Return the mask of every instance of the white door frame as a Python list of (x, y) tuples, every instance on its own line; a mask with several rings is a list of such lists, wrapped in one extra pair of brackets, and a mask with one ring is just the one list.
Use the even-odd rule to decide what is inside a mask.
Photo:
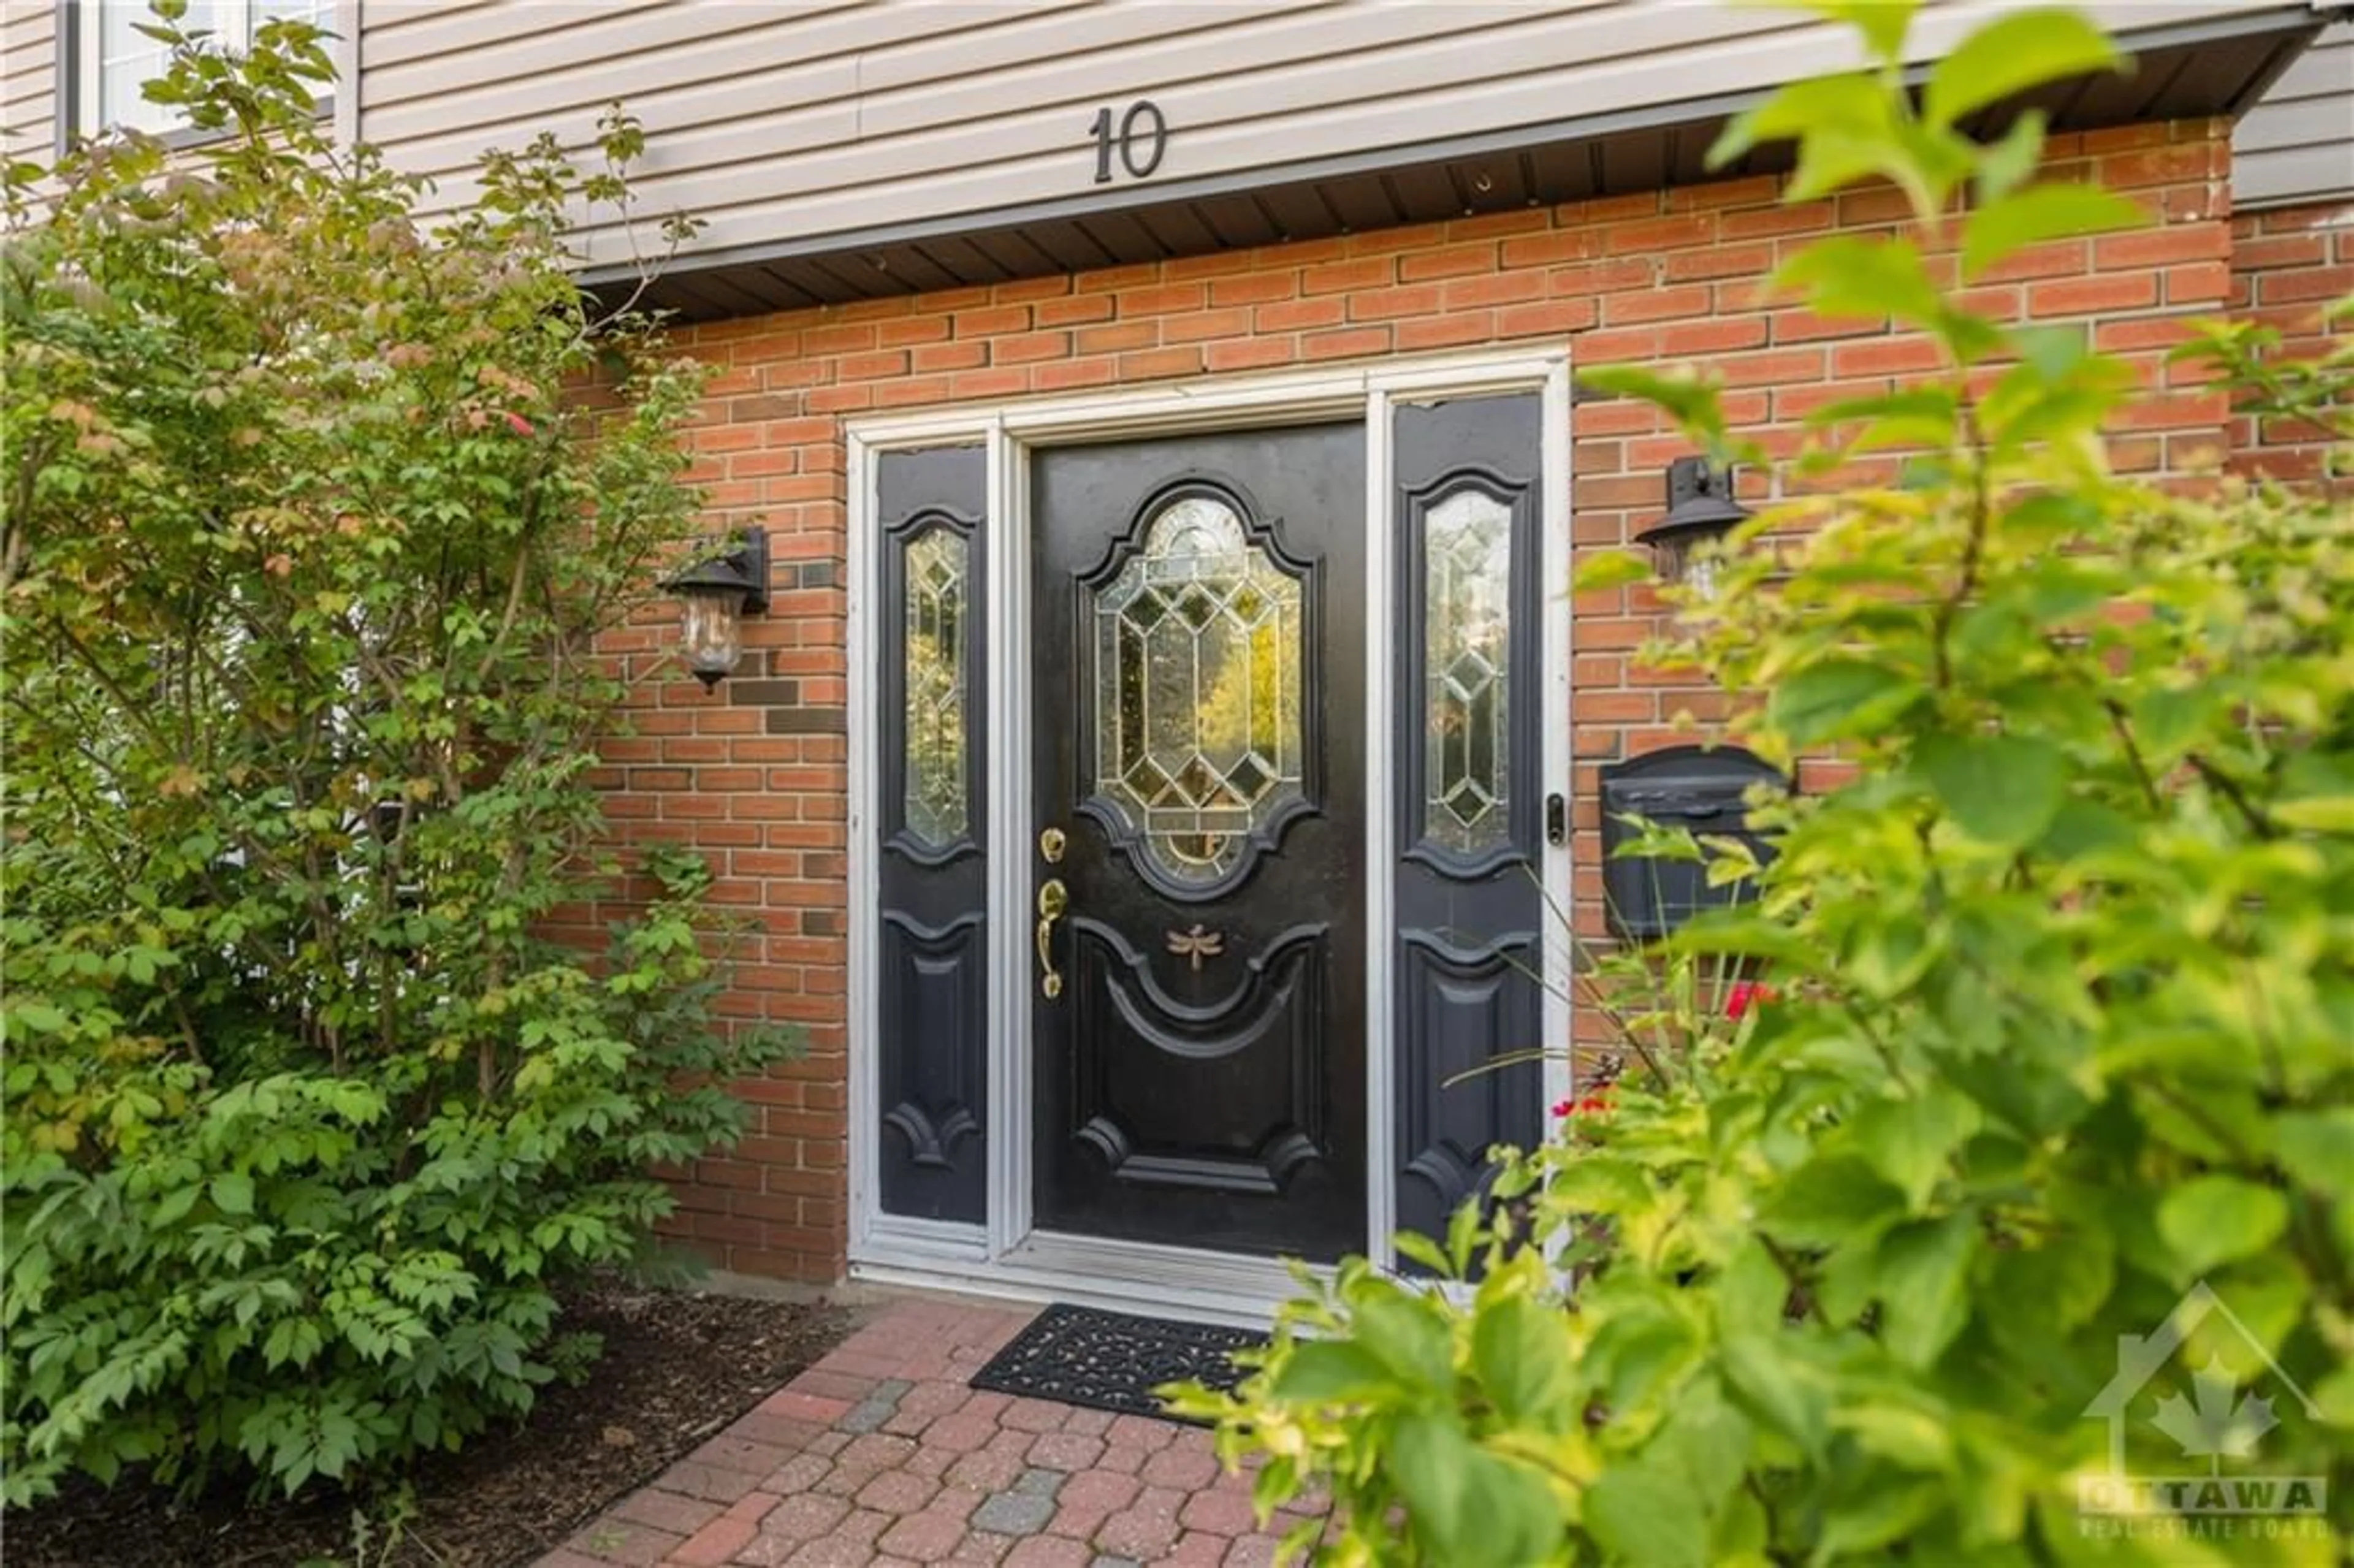
[[(1366, 883), (1365, 893), (1367, 1255), (1392, 1266), (1394, 1087), (1393, 1021), (1394, 678), (1388, 629), (1398, 625), (1390, 429), (1394, 404), (1518, 391), (1542, 394), (1542, 777), (1548, 791), (1571, 789), (1570, 383), (1565, 350), (1405, 358), (1331, 371), (1214, 378), (1138, 389), (852, 419), (846, 432), (848, 620), (850, 1274), (856, 1278), (1151, 1310), (1217, 1320), (1261, 1322), (1297, 1286), (1278, 1260), (1033, 1230), (1030, 1163), (1032, 844), (1028, 661), (1008, 653), (1030, 646), (1028, 453), (1058, 445), (1349, 418), (1363, 419), (1366, 443)], [(988, 493), (984, 613), (990, 645), (983, 705), (988, 718), (988, 1222), (984, 1224), (911, 1219), (881, 1212), (876, 1146), (879, 1090), (877, 934), (879, 887), (876, 609), (883, 552), (874, 503), (875, 456), (885, 451), (975, 443), (985, 447)], [(1543, 1038), (1565, 1045), (1570, 1038), (1572, 961), (1566, 940), (1546, 940)], [(1550, 842), (1541, 845), (1544, 895), (1555, 910), (1571, 907), (1570, 850)], [(1566, 1051), (1547, 1057), (1540, 1090), (1549, 1103), (1571, 1091)]]

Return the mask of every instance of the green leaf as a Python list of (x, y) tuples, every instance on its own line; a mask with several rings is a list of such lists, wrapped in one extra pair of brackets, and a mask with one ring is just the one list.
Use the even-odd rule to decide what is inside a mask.
[(1905, 1193), (1909, 1204), (1917, 1210), (1929, 1196), (1953, 1152), (1977, 1130), (1982, 1119), (1974, 1103), (1940, 1083), (1931, 1083), (1904, 1097), (1872, 1101), (1855, 1114), (1850, 1124), (1857, 1144), (1875, 1170)]
[(1355, 1302), (1352, 1326), (1354, 1340), (1414, 1394), (1449, 1395), (1454, 1384), (1453, 1355), (1449, 1330), (1437, 1316), (1434, 1304), (1400, 1287), (1384, 1283)]
[(2293, 829), (2336, 835), (2354, 834), (2354, 794), (2338, 793), (2279, 800), (2273, 806), (2271, 815), (2276, 822)]
[(2288, 1216), (2287, 1200), (2276, 1190), (2232, 1176), (2214, 1174), (2193, 1178), (2166, 1195), (2158, 1211), (2158, 1232), (2187, 1273), (2197, 1276), (2222, 1264), (2258, 1254), (2272, 1245), (2285, 1230)]
[(1925, 218), (1937, 203), (1919, 174), (1901, 154), (1898, 143), (1889, 134), (1879, 130), (1854, 135), (1835, 130), (1817, 130), (1801, 137), (1797, 165), (1784, 196), (1790, 202), (1808, 202), (1873, 179), (1885, 179), (1903, 189), (1917, 217)]
[(1918, 249), (1909, 240), (1840, 237), (1808, 245), (1776, 269), (1767, 285), (1776, 291), (1796, 291), (1818, 314), (1888, 319), (1917, 324), (1935, 319), (1946, 309), (1942, 293), (1925, 270)]
[(1792, 1174), (1768, 1207), (1765, 1218), (1766, 1229), (1778, 1239), (1802, 1246), (1837, 1245), (1901, 1216), (1904, 1211), (1903, 1192), (1879, 1177), (1866, 1163), (1852, 1155), (1832, 1154), (1815, 1158)]
[(1946, 733), (1930, 736), (1918, 749), (1915, 764), (1956, 826), (1976, 841), (2005, 848), (2018, 849), (2036, 840), (2050, 827), (2067, 797), (2068, 775), (2066, 755), (2049, 741), (2025, 736)]
[(1415, 1533), (1430, 1547), (1430, 1560), (1468, 1568), (1519, 1568), (1553, 1560), (1559, 1548), (1564, 1519), (1549, 1488), (1535, 1471), (1481, 1449), (1451, 1419), (1435, 1415), (1409, 1415), (1399, 1422), (1394, 1438), (1390, 1474), (1406, 1505)]
[(2341, 1430), (2354, 1431), (2354, 1363), (2338, 1368), (2313, 1388), (2312, 1396), (2323, 1420)]
[(1882, 1239), (1876, 1255), (1883, 1314), (1881, 1340), (1899, 1361), (1916, 1368), (1925, 1368), (1939, 1356), (1966, 1321), (1968, 1305), (1965, 1293), (1968, 1266), (1978, 1248), (1978, 1221), (1973, 1213), (1962, 1213), (1897, 1227)]
[(1884, 140), (1893, 122), (1888, 94), (1876, 79), (1861, 73), (1799, 81), (1780, 89), (1762, 103), (1734, 117), (1710, 149), (1705, 161), (1711, 171), (1723, 168), (1761, 144), (1802, 138), (1814, 140), (1841, 132), (1857, 143), (1870, 144)]
[(7, 1011), (6, 1020), (9, 1024), (39, 1033), (57, 1033), (65, 1029), (69, 1022), (68, 1015), (60, 1009), (45, 1001), (30, 1000), (13, 1001)]
[(2046, 138), (2048, 118), (2041, 109), (2031, 109), (2019, 115), (2002, 137), (1981, 150), (1978, 157), (1977, 193), (1980, 204), (1990, 203), (2016, 189), (2032, 175), (2040, 162)]
[(1393, 1241), (1398, 1254), (1407, 1260), (1419, 1265), (1442, 1277), (1453, 1277), (1458, 1273), (1447, 1251), (1430, 1238), (1418, 1232), (1400, 1231), (1394, 1234)]
[(2008, 12), (1973, 31), (1933, 68), (1924, 98), (1923, 119), (1929, 126), (1943, 130), (1972, 111), (2032, 88), (2089, 72), (2116, 68), (2120, 56), (2101, 29), (2077, 11), (2054, 8)]
[(1650, 1568), (1707, 1568), (1710, 1523), (1702, 1510), (1692, 1506), (1691, 1481), (1685, 1475), (1645, 1458), (1617, 1462), (1606, 1468), (1586, 1491), (1583, 1505), (1584, 1522), (1614, 1562)]
[(1860, 1446), (1909, 1470), (1952, 1475), (1956, 1460), (1951, 1434), (1943, 1423), (1916, 1407), (1885, 1401), (1844, 1404), (1834, 1418), (1834, 1425), (1854, 1435)]
[(1893, 447), (1942, 447), (1950, 440), (1957, 421), (1959, 404), (1954, 393), (1943, 387), (1919, 387), (1884, 394), (1878, 393), (1829, 403), (1809, 410), (1803, 420), (1810, 428), (1820, 429), (1852, 423), (1863, 423), (1866, 428), (1850, 440), (1847, 449), (1853, 453)]
[(2057, 239), (2138, 228), (2149, 221), (2148, 214), (2135, 201), (2100, 186), (2047, 182), (2005, 196), (1974, 211), (1966, 220), (1960, 262), (1964, 281), (1974, 281), (1993, 266), (2032, 245)]
[(2317, 1194), (2343, 1202), (2349, 1169), (2354, 1169), (2354, 1107), (2341, 1106), (2320, 1109), (2286, 1112), (2274, 1118), (2272, 1129), (2274, 1156), (2280, 1167), (2297, 1181)]
[(1742, 1486), (1755, 1435), (1755, 1425), (1724, 1393), (1717, 1380), (1696, 1379), (1677, 1390), (1672, 1413), (1652, 1437), (1643, 1458), (1687, 1478), (1691, 1505), (1704, 1516), (1716, 1516), (1734, 1489)]
[(209, 1187), (214, 1202), (224, 1213), (239, 1216), (251, 1214), (254, 1207), (254, 1183), (249, 1176), (240, 1172), (226, 1172), (216, 1177)]
[(195, 1185), (175, 1187), (160, 1198), (149, 1216), (149, 1224), (157, 1227), (168, 1227), (188, 1215), (203, 1191)]
[(2107, 1298), (2115, 1279), (2115, 1244), (2106, 1230), (2090, 1226), (2073, 1226), (2054, 1240), (2031, 1249), (2004, 1251), (1995, 1258), (1996, 1299), (2034, 1303), (2041, 1321), (2056, 1330), (2071, 1330), (2088, 1320)]
[(1578, 371), (1575, 378), (1585, 390), (1604, 396), (1629, 398), (1656, 406), (1681, 429), (1703, 434), (1721, 434), (1724, 429), (1717, 385), (1686, 366), (1659, 371), (1638, 366), (1610, 366)]
[(1622, 1407), (1631, 1406), (1679, 1381), (1702, 1351), (1695, 1326), (1686, 1318), (1652, 1306), (1615, 1312), (1598, 1325), (1583, 1370), (1598, 1376), (1605, 1403)]
[[(2090, 363), (2090, 347), (2084, 329), (2074, 324), (2024, 326), (2012, 332), (2012, 342), (2023, 363), (2045, 382), (2059, 383), (2073, 378)], [(2039, 598), (2058, 587), (2062, 592), (2062, 608), (2047, 617), (2057, 620), (2100, 600), (2096, 592), (2085, 603), (2075, 603), (2076, 596), (2084, 593), (2088, 585), (2079, 582), (2056, 583), (2048, 579), (2037, 582)], [(2016, 510), (2006, 516), (2006, 524), (2026, 521)]]
[(1728, 1335), (1741, 1330), (1774, 1334), (1782, 1327), (1792, 1285), (1765, 1242), (1753, 1235), (1743, 1241), (1717, 1274), (1714, 1307), (1719, 1333)]
[(1267, 1395), (1277, 1401), (1308, 1404), (1373, 1402), (1398, 1394), (1402, 1386), (1389, 1368), (1372, 1353), (1343, 1339), (1295, 1343), (1276, 1368)]
[(1479, 1304), (1474, 1318), (1471, 1346), (1473, 1372), (1506, 1421), (1555, 1431), (1572, 1424), (1581, 1413), (1575, 1407), (1574, 1350), (1561, 1313), (1521, 1294)]
[(1651, 580), (1655, 575), (1655, 566), (1648, 556), (1638, 552), (1625, 550), (1610, 550), (1600, 553), (1581, 564), (1575, 574), (1574, 586), (1579, 592), (1614, 588)]
[(1767, 703), (1767, 721), (1798, 748), (1843, 736), (1880, 730), (1923, 694), (1919, 682), (1884, 665), (1844, 658), (1830, 658), (1802, 668), (1775, 686)]
[(1904, 1479), (1885, 1465), (1855, 1466), (1840, 1476), (1840, 1494), (1827, 1510), (1815, 1562), (1886, 1562), (1888, 1554), (1882, 1551), (1933, 1515), (1946, 1503), (1946, 1489), (1939, 1483)]
[(1765, 1426), (1790, 1440), (1808, 1459), (1819, 1459), (1827, 1435), (1830, 1399), (1829, 1387), (1810, 1363), (1794, 1355), (1777, 1330), (1770, 1332), (1744, 1331), (1727, 1334), (1717, 1349), (1717, 1365), (1734, 1401)]
[(1851, 939), (1843, 958), (1846, 979), (1866, 994), (1882, 1001), (1898, 996), (1918, 982), (1938, 955), (1928, 929), (1918, 916), (1909, 912), (1890, 912), (1850, 933)]

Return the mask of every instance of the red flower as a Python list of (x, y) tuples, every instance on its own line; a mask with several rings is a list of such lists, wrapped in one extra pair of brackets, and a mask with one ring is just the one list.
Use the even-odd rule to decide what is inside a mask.
[(1596, 1116), (1607, 1114), (1613, 1107), (1610, 1097), (1610, 1086), (1606, 1085), (1586, 1096), (1556, 1103), (1551, 1109), (1553, 1117), (1564, 1118), (1575, 1116)]
[(511, 411), (504, 413), (504, 419), (514, 433), (521, 436), (532, 436), (535, 432), (535, 428), (529, 420), (520, 414)]
[(1744, 980), (1732, 985), (1727, 996), (1725, 1015), (1735, 1022), (1745, 1016), (1753, 1008), (1776, 1000), (1777, 994), (1774, 988), (1763, 982)]

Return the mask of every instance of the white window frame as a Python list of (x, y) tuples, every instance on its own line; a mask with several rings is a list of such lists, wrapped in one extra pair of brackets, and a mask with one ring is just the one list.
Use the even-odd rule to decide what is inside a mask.
[[(69, 122), (60, 128), (69, 139), (92, 137), (113, 128), (101, 118), (104, 98), (103, 5), (116, 0), (59, 0), (58, 39), (70, 62), (70, 92), (63, 107)], [(334, 118), (339, 140), (349, 141), (339, 99), (356, 99), (356, 94), (340, 90), (355, 79), (360, 0), (323, 0), (318, 25), (338, 36), (328, 43), (336, 63), (335, 90), (321, 95), (315, 105), (318, 115)], [(226, 13), (213, 41), (235, 40), (238, 48), (249, 42), (254, 26), (255, 0), (215, 0)], [(193, 144), (217, 138), (222, 132), (200, 132), (175, 122), (145, 129), (176, 144)], [(129, 0), (130, 8), (147, 16), (146, 0)]]

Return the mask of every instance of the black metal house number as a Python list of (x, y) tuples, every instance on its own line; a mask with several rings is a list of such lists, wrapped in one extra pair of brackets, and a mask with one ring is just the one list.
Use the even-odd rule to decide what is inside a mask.
[(1113, 159), (1116, 149), (1119, 166), (1130, 179), (1147, 178), (1158, 168), (1164, 154), (1168, 133), (1165, 118), (1157, 105), (1146, 99), (1131, 103), (1115, 125), (1111, 107), (1100, 108), (1090, 128), (1096, 145), (1095, 185), (1113, 182)]

